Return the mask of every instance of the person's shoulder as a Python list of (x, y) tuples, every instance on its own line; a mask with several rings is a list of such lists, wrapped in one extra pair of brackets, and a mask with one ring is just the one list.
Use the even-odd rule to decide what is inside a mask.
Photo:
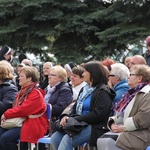
[(61, 82), (58, 86), (58, 88), (71, 89), (72, 87), (72, 85), (67, 82)]
[(98, 92), (99, 92), (103, 91), (107, 93), (113, 98), (116, 96), (116, 92), (107, 85), (104, 84), (97, 87)]
[(17, 87), (14, 81), (10, 79), (8, 79), (4, 81), (1, 85), (1, 86), (10, 87), (16, 87), (17, 89)]
[(32, 91), (32, 93), (38, 95), (42, 95), (44, 97), (46, 93), (44, 90), (39, 87), (38, 88), (34, 88)]
[(126, 90), (126, 88), (129, 89), (131, 87), (127, 84), (129, 83), (125, 80), (120, 81), (118, 84), (117, 83), (114, 87), (115, 90), (120, 90), (125, 88)]

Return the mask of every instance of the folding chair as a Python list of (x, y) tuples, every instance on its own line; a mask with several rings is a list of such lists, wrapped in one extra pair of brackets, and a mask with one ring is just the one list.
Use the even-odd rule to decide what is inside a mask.
[[(48, 146), (48, 150), (52, 149), (51, 148), (51, 144), (50, 146), (51, 142), (50, 141), (51, 129), (49, 133), (49, 134), (44, 136), (44, 137), (39, 139), (37, 142), (37, 150), (39, 150), (39, 143), (47, 144)], [(52, 108), (51, 104), (48, 104), (47, 102), (47, 107), (46, 114), (49, 124), (49, 130), (51, 127), (51, 120)]]

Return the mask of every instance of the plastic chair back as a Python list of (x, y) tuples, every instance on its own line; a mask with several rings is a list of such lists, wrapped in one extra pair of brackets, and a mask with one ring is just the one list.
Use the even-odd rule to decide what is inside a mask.
[(146, 150), (150, 150), (150, 146), (148, 146)]

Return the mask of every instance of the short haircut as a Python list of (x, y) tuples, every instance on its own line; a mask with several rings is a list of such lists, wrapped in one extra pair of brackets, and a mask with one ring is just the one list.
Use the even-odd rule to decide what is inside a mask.
[(79, 76), (80, 78), (84, 78), (83, 77), (84, 68), (80, 66), (76, 67), (75, 66), (72, 70), (72, 73)]
[(26, 78), (31, 78), (32, 82), (38, 82), (39, 80), (39, 73), (37, 69), (37, 68), (30, 66), (24, 66), (26, 67), (22, 67), (20, 71), (21, 72), (19, 73), (24, 72), (26, 76)]
[(128, 68), (128, 67), (121, 63), (116, 63), (111, 65), (111, 70), (112, 74), (113, 74), (117, 77), (121, 79), (119, 80), (123, 80), (123, 79), (127, 80), (130, 74), (130, 72)]

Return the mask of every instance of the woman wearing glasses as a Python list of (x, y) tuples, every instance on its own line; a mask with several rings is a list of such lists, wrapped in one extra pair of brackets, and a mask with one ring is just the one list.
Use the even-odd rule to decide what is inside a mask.
[(48, 78), (49, 78), (49, 84), (47, 88), (47, 92), (45, 96), (45, 102), (50, 103), (52, 106), (52, 120), (53, 122), (58, 119), (61, 114), (66, 107), (71, 103), (73, 99), (72, 96), (72, 91), (70, 86), (67, 81), (67, 75), (66, 71), (63, 67), (59, 66), (53, 66), (55, 67), (51, 67), (50, 70)]
[(148, 66), (144, 65), (133, 65), (130, 71), (130, 76), (128, 80), (128, 83), (131, 88), (130, 88), (122, 98), (121, 100), (117, 102), (114, 108), (115, 112), (115, 116), (110, 118), (108, 122), (108, 125), (111, 131), (110, 132), (105, 134), (97, 140), (98, 150), (129, 150), (145, 150), (148, 145), (149, 145), (150, 141), (150, 118), (149, 120), (150, 112), (150, 84), (149, 86), (150, 80), (150, 69)]
[(128, 78), (130, 73), (129, 69), (123, 64), (119, 63), (116, 63), (111, 65), (111, 70), (109, 74), (109, 81), (108, 83), (111, 88), (113, 88), (116, 93), (116, 95), (113, 101), (114, 105), (118, 100), (122, 99), (121, 98), (126, 92), (129, 88), (128, 82)]

